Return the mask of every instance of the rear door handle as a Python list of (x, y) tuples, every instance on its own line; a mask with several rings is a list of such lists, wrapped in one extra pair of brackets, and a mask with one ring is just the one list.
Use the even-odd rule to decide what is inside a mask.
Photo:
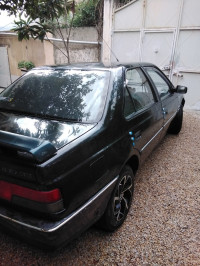
[(141, 131), (140, 130), (135, 133), (133, 131), (129, 131), (129, 135), (132, 142), (133, 146), (135, 146), (135, 142), (139, 140), (141, 137)]
[(141, 137), (141, 130), (137, 131), (134, 135), (135, 139), (135, 141), (138, 141)]

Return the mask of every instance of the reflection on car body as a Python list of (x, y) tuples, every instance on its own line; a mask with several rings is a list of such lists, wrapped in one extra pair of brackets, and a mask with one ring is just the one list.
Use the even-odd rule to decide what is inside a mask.
[(167, 132), (178, 134), (181, 129), (182, 124), (184, 100), (183, 94), (187, 92), (187, 88), (179, 86), (175, 88), (162, 72), (154, 65), (141, 63), (106, 67), (102, 64), (92, 64), (53, 66), (37, 68), (32, 70), (16, 81), (0, 94), (0, 222), (1, 226), (33, 243), (49, 248), (54, 248), (67, 243), (96, 222), (101, 227), (111, 231), (117, 229), (124, 221), (128, 213), (133, 196), (134, 178), (138, 168)]

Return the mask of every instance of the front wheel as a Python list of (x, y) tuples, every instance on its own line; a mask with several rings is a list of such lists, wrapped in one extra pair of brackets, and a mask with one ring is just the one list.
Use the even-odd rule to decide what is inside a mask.
[(99, 226), (104, 229), (109, 231), (113, 231), (117, 229), (123, 223), (126, 218), (127, 215), (130, 208), (133, 195), (134, 187), (134, 183), (133, 181), (134, 177), (132, 169), (127, 165), (126, 165), (121, 172), (121, 173), (115, 187), (113, 191), (105, 212), (104, 214), (98, 223), (98, 227)]
[(168, 133), (173, 134), (177, 134), (181, 131), (183, 118), (183, 107), (181, 104), (181, 106), (175, 117), (172, 121), (168, 130)]

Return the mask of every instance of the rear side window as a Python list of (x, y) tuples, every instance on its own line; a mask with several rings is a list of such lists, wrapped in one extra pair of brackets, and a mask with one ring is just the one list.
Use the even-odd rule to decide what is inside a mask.
[(127, 88), (125, 91), (125, 100), (124, 113), (125, 117), (127, 117), (133, 113), (135, 113), (136, 112), (135, 107), (135, 106), (131, 97)]
[(127, 70), (126, 75), (126, 85), (125, 102), (124, 113), (126, 117), (132, 113), (136, 112), (146, 107), (155, 102), (155, 100), (150, 86), (149, 83), (143, 73), (139, 68), (137, 68), (133, 69)]

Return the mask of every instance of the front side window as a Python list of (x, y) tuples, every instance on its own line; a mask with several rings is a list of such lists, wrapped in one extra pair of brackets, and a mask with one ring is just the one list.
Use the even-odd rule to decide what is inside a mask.
[(11, 111), (24, 113), (32, 115), (38, 115), (44, 117), (50, 117), (62, 119), (69, 121), (86, 122), (98, 122), (102, 115), (105, 104), (108, 87), (110, 72), (97, 70), (89, 71), (80, 70), (46, 69), (37, 70), (37, 69), (29, 72), (6, 89), (0, 96), (0, 109)]
[(170, 91), (169, 85), (167, 83), (164, 79), (155, 69), (151, 68), (146, 68), (147, 73), (148, 73), (155, 85), (157, 89), (158, 93), (160, 96), (162, 98), (168, 95)]
[(125, 96), (125, 107), (124, 111), (125, 115), (130, 113), (133, 109), (134, 107), (134, 112), (136, 112), (146, 107), (155, 102), (155, 100), (151, 89), (149, 83), (141, 70), (142, 69), (136, 68), (134, 69), (127, 70), (126, 75), (126, 91), (127, 89)]

